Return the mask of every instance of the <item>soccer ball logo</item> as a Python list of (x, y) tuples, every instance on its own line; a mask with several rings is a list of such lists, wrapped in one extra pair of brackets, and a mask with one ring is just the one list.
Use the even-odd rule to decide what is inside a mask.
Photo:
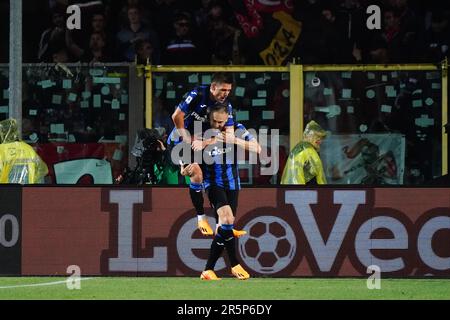
[(277, 217), (271, 216), (260, 216), (250, 221), (244, 228), (249, 231), (247, 236), (239, 239), (239, 251), (247, 266), (251, 267), (253, 270), (262, 274), (271, 274), (279, 272), (289, 265), (296, 253), (296, 238), (292, 229), (286, 221)]

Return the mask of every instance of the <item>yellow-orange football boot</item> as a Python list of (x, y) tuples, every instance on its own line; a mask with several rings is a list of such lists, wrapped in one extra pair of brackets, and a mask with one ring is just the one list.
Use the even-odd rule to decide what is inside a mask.
[(213, 270), (206, 270), (202, 272), (200, 278), (202, 280), (221, 280), (221, 278), (217, 277), (217, 276)]
[(208, 222), (207, 219), (202, 219), (198, 221), (198, 229), (200, 230), (202, 234), (206, 236), (210, 236), (213, 235), (213, 231)]
[(240, 264), (238, 264), (231, 269), (232, 273), (237, 279), (242, 280), (246, 280), (250, 278), (250, 276), (243, 268)]

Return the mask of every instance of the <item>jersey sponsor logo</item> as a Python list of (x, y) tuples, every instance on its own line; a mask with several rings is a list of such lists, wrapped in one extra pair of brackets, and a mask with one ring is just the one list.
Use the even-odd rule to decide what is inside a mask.
[(218, 148), (217, 146), (212, 149), (212, 150), (208, 152), (208, 155), (212, 157), (219, 155), (221, 155), (232, 151), (232, 149), (231, 147), (223, 148)]

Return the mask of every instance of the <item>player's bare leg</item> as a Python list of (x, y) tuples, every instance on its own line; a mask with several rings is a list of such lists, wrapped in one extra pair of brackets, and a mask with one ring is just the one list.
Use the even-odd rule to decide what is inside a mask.
[(224, 239), (224, 244), (227, 250), (231, 266), (231, 273), (237, 278), (241, 280), (245, 280), (251, 277), (250, 276), (237, 261), (235, 249), (236, 243), (235, 245), (234, 227), (233, 229), (235, 219), (231, 207), (227, 205), (217, 209), (217, 213), (219, 218), (219, 222), (218, 235)]
[[(193, 163), (185, 166), (181, 163), (181, 173), (183, 176), (188, 175), (190, 178), (191, 183), (190, 186), (190, 194), (192, 202), (195, 208), (197, 213), (198, 223), (198, 228), (204, 236), (209, 236), (214, 234), (214, 233), (210, 225), (204, 212), (203, 203), (204, 205), (203, 192), (203, 176), (202, 171), (200, 167), (197, 163)], [(246, 234), (247, 232), (243, 230), (237, 230), (233, 229), (233, 235), (238, 238)], [(217, 229), (220, 224), (216, 227), (216, 232), (217, 234)]]

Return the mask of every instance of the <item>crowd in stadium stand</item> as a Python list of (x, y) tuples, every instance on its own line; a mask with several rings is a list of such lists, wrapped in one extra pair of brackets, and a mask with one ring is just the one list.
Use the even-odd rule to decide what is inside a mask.
[[(287, 0), (276, 1), (200, 0), (191, 1), (177, 0), (75, 0), (34, 0), (24, 2), (23, 30), (24, 62), (132, 62), (137, 59), (139, 63), (190, 65), (263, 64), (268, 63), (261, 58), (264, 50), (274, 45), (276, 35), (283, 31), (291, 48), (278, 48), (283, 59), (271, 62), (285, 65), (297, 57), (303, 64), (337, 63), (389, 63), (438, 62), (448, 55), (450, 36), (449, 27), (450, 7), (447, 1), (399, 0)], [(2, 19), (0, 62), (8, 62), (8, 1), (2, 0), (0, 4), (0, 12)], [(81, 4), (81, 30), (66, 30), (66, 7), (72, 4)], [(370, 15), (366, 12), (367, 7), (374, 4), (381, 7), (381, 30), (369, 30), (365, 24)], [(290, 25), (284, 23), (290, 19), (290, 23), (301, 22), (301, 33), (297, 38), (285, 28)]]

